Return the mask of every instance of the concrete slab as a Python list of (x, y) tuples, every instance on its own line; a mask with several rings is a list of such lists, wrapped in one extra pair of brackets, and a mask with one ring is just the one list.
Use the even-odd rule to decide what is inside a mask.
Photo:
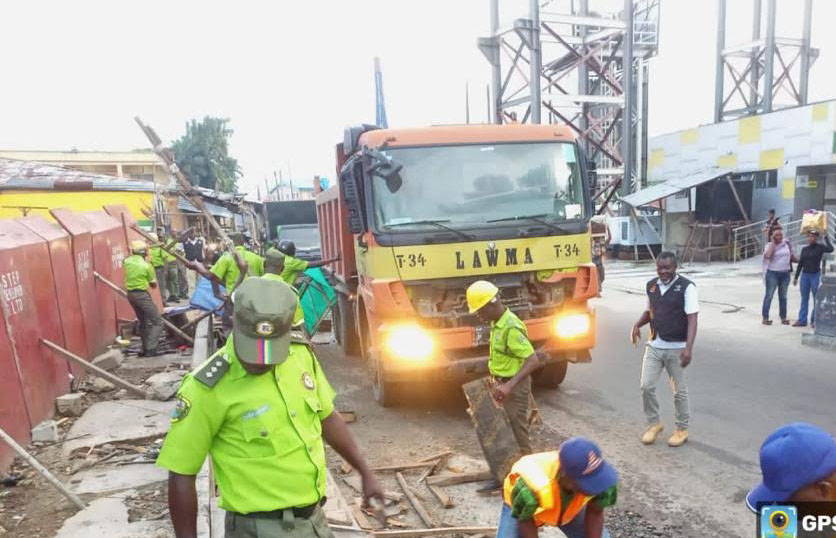
[(132, 488), (136, 488), (155, 483), (166, 481), (168, 477), (168, 471), (151, 464), (134, 464), (136, 465), (115, 466), (89, 469), (71, 481), (73, 491), (78, 494), (96, 494), (107, 493)]
[(107, 401), (94, 404), (74, 423), (67, 435), (72, 440), (65, 443), (63, 450), (65, 457), (77, 450), (115, 442), (137, 440), (155, 437), (161, 437), (167, 432), (170, 422), (170, 415), (174, 407), (174, 402), (162, 402), (146, 400), (122, 400), (118, 401)]
[(128, 510), (122, 498), (104, 497), (91, 502), (86, 509), (79, 512), (67, 520), (58, 532), (54, 538), (86, 538), (97, 537), (118, 538), (146, 538), (160, 536), (165, 536), (166, 529), (171, 524), (167, 521), (148, 521), (142, 522), (128, 523)]
[(836, 350), (836, 337), (825, 336), (812, 333), (804, 333), (802, 336), (802, 344), (813, 347), (830, 350)]
[(121, 369), (162, 369), (170, 365), (181, 366), (187, 368), (191, 367), (191, 357), (177, 353), (175, 354), (168, 354), (156, 357), (131, 357), (125, 360), (121, 365)]

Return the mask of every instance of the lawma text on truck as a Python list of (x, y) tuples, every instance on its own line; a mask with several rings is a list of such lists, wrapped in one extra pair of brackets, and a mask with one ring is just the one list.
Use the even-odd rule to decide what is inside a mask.
[(568, 127), (549, 125), (482, 125), (383, 130), (373, 126), (347, 127), (343, 144), (337, 145), (338, 184), (317, 196), (316, 203), (324, 258), (341, 257), (331, 268), (339, 298), (333, 316), (336, 338), (347, 355), (361, 354), (371, 367), (375, 399), (385, 407), (394, 404), (404, 383), (462, 380), (487, 373), (490, 327), (468, 312), (465, 289), (474, 281), (487, 278), (500, 288), (502, 302), (526, 323), (531, 341), (546, 363), (534, 376), (535, 384), (555, 388), (564, 380), (568, 362), (588, 362), (595, 343), (595, 313), (587, 301), (598, 294), (597, 272), (591, 258), (589, 223), (591, 212), (587, 163)]

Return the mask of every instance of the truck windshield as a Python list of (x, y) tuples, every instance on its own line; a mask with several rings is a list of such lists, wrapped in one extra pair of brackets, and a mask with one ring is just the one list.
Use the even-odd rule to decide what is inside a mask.
[(282, 226), (279, 232), (279, 240), (290, 240), (294, 242), (297, 248), (305, 249), (320, 248), (321, 243), (318, 225), (312, 225), (310, 226)]
[(375, 220), (378, 227), (387, 231), (432, 228), (432, 220), (453, 228), (466, 227), (501, 226), (500, 222), (513, 222), (515, 218), (534, 215), (547, 222), (584, 219), (584, 194), (576, 147), (574, 143), (550, 142), (399, 148), (388, 148), (382, 152), (404, 166), (401, 172), (403, 183), (398, 191), (392, 194), (382, 181), (372, 180)]

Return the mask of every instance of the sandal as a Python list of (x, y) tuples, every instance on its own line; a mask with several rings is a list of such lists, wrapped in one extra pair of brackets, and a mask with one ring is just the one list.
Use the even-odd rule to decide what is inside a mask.
[(763, 319), (762, 322), (763, 325), (772, 325), (772, 320), (767, 319)]

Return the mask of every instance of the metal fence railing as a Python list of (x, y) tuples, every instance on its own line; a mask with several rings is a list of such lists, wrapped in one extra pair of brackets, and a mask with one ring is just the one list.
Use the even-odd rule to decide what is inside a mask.
[[(733, 229), (733, 261), (737, 262), (763, 253), (767, 238), (764, 230), (766, 219)], [(785, 238), (793, 244), (797, 254), (806, 243), (805, 236), (801, 233), (802, 219), (789, 220), (790, 215), (783, 215), (781, 219)], [(827, 211), (827, 218), (828, 234), (832, 239), (836, 233), (836, 215)]]

